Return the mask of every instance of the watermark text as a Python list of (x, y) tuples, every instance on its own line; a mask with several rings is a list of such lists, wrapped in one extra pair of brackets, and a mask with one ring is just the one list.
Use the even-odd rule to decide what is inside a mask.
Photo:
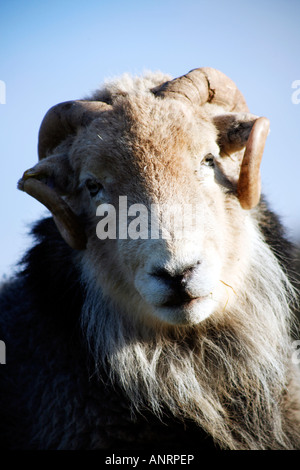
[(300, 104), (300, 80), (294, 80), (292, 83), (291, 87), (296, 90), (292, 93), (291, 99), (293, 104)]
[(0, 340), (0, 364), (6, 364), (6, 346), (4, 342)]
[(200, 229), (199, 225), (203, 219), (203, 210), (200, 205), (192, 204), (180, 204), (162, 205), (152, 204), (148, 206), (141, 204), (133, 204), (128, 207), (127, 200), (127, 196), (120, 196), (117, 209), (111, 204), (101, 204), (97, 207), (96, 216), (101, 218), (96, 227), (96, 232), (97, 236), (100, 240), (111, 239), (130, 239), (134, 240), (141, 239), (187, 239)]
[(0, 80), (0, 104), (6, 104), (6, 85), (4, 81), (2, 80)]
[(185, 465), (190, 465), (194, 460), (194, 454), (153, 454), (146, 458), (138, 456), (120, 456), (116, 454), (112, 454), (111, 456), (107, 456), (104, 463), (107, 465), (128, 465), (135, 468), (140, 466), (140, 464), (157, 465), (163, 464), (164, 465), (172, 465), (176, 464)]

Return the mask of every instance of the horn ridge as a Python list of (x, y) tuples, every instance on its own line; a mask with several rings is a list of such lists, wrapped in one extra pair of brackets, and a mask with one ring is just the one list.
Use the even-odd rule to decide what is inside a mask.
[(245, 112), (249, 111), (244, 97), (232, 80), (224, 74), (218, 70), (210, 67), (194, 68), (185, 75), (164, 83), (152, 91), (155, 95), (163, 98), (170, 97), (187, 101), (197, 106), (201, 106), (207, 103), (219, 105), (227, 111)]
[(38, 142), (38, 150), (39, 160), (40, 160), (46, 157), (48, 153), (56, 147), (69, 135), (75, 134), (80, 127), (86, 126), (94, 119), (100, 115), (103, 111), (111, 109), (111, 106), (101, 101), (77, 100), (73, 100), (60, 103), (50, 108), (46, 114), (40, 126)]
[(208, 97), (208, 88), (206, 79), (202, 74), (200, 75), (194, 72), (201, 69), (195, 69), (182, 76), (164, 83), (160, 86), (153, 90), (154, 94), (159, 97), (164, 98), (172, 95), (173, 98), (178, 99), (188, 100), (191, 104), (198, 103), (203, 104), (207, 101)]

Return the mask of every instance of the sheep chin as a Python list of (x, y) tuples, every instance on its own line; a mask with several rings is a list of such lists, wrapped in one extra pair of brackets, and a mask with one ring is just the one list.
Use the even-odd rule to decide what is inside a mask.
[(173, 325), (181, 326), (195, 325), (200, 323), (209, 317), (213, 312), (215, 307), (213, 299), (209, 296), (192, 299), (190, 302), (183, 303), (185, 304), (178, 306), (162, 306), (154, 308), (154, 315), (164, 322)]

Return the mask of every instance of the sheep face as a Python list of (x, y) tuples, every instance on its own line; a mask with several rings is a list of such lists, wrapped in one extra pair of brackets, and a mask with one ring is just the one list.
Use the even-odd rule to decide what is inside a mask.
[(78, 175), (77, 189), (81, 194), (71, 203), (77, 213), (83, 206), (88, 222), (88, 244), (82, 259), (87, 276), (98, 280), (98, 285), (105, 295), (119, 304), (128, 313), (173, 324), (187, 324), (198, 323), (224, 306), (228, 299), (228, 285), (238, 285), (234, 273), (239, 271), (247, 239), (244, 229), (245, 217), (236, 198), (228, 197), (229, 188), (218, 164), (220, 150), (217, 144), (217, 130), (205, 114), (199, 115), (196, 121), (189, 108), (170, 100), (138, 99), (125, 99), (114, 112), (94, 122), (74, 142), (69, 158), (74, 174)]
[(44, 187), (52, 187), (61, 207), (57, 210), (42, 200), (52, 212), (63, 237), (70, 242), (70, 226), (74, 229), (74, 214), (80, 215), (80, 223), (87, 239), (86, 248), (77, 254), (86, 283), (94, 282), (107, 300), (117, 305), (124, 313), (154, 323), (185, 325), (199, 323), (212, 314), (221, 315), (228, 302), (233, 302), (239, 287), (241, 274), (246, 270), (251, 253), (250, 234), (248, 211), (243, 210), (237, 196), (237, 184), (241, 166), (240, 150), (245, 146), (255, 119), (252, 115), (223, 114), (219, 107), (212, 105), (195, 108), (189, 103), (168, 98), (159, 98), (148, 90), (118, 94), (113, 105), (103, 110), (87, 125), (77, 129), (76, 134), (64, 139), (50, 155), (24, 174), (21, 185), (23, 190), (28, 180), (35, 179)]

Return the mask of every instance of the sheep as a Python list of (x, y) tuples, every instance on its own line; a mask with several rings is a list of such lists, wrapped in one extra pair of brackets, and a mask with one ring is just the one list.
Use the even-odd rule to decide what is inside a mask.
[[(244, 97), (232, 80), (217, 70), (203, 66), (175, 79), (161, 73), (148, 73), (141, 77), (127, 75), (108, 83), (87, 99), (60, 103), (47, 112), (40, 127), (38, 145), (39, 163), (25, 172), (17, 187), (39, 201), (51, 211), (51, 216), (37, 222), (32, 230), (35, 243), (22, 260), (19, 273), (2, 288), (0, 337), (6, 344), (6, 364), (1, 369), (1, 445), (10, 449), (137, 449), (181, 448), (246, 450), (300, 449), (300, 380), (297, 365), (292, 361), (294, 327), (292, 309), (297, 297), (290, 268), (292, 246), (277, 215), (270, 209), (260, 189), (260, 163), (269, 130), (269, 119), (250, 114)], [(173, 207), (193, 208), (184, 219), (185, 231), (178, 236)], [(158, 236), (150, 236), (153, 225), (158, 227)], [(121, 198), (126, 196), (126, 209), (121, 209)]]

